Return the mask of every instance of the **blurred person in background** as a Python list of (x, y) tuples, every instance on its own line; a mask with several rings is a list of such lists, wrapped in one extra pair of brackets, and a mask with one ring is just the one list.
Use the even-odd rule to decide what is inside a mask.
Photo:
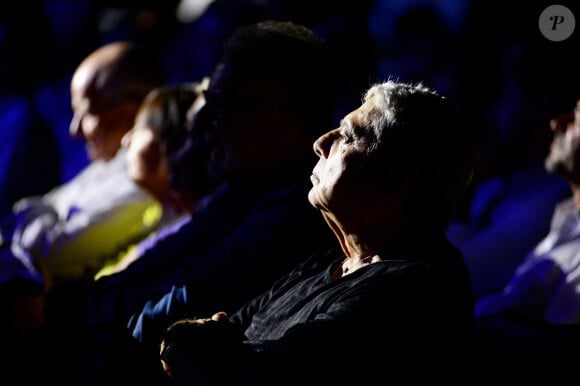
[[(149, 226), (152, 232), (145, 240), (138, 240), (126, 250), (111, 258), (97, 274), (95, 279), (117, 272), (125, 268), (143, 253), (143, 249), (158, 239), (166, 225), (176, 227), (207, 203), (213, 190), (218, 184), (218, 180), (209, 174), (206, 165), (209, 154), (209, 143), (202, 137), (194, 138), (188, 133), (189, 127), (188, 121), (195, 119), (204, 102), (202, 93), (203, 83), (183, 83), (185, 84), (166, 85), (153, 89), (146, 97), (136, 117), (134, 127), (122, 138), (122, 145), (127, 148), (127, 166), (130, 177), (140, 186), (157, 199), (148, 210), (144, 217), (144, 226)], [(190, 151), (182, 150), (186, 145), (196, 147)]]
[(99, 48), (86, 57), (76, 70), (70, 84), (71, 102), (74, 115), (70, 125), (70, 136), (84, 141), (90, 164), (71, 180), (42, 195), (22, 198), (14, 204), (10, 217), (12, 226), (0, 252), (0, 263), (3, 268), (0, 274), (0, 283), (27, 282), (45, 289), (52, 285), (52, 280), (64, 281), (91, 278), (110, 255), (143, 233), (142, 219), (145, 210), (154, 202), (154, 198), (131, 179), (126, 168), (126, 151), (121, 146), (121, 139), (134, 124), (135, 116), (144, 97), (153, 88), (163, 84), (164, 71), (146, 49), (128, 42), (115, 42)]
[[(567, 183), (571, 195), (557, 203), (548, 224), (549, 230), (527, 254), (520, 264), (510, 272), (511, 277), (502, 289), (478, 298), (475, 309), (479, 331), (478, 340), (478, 351), (481, 373), (487, 376), (508, 375), (520, 380), (525, 379), (533, 380), (539, 375), (548, 375), (552, 379), (568, 380), (580, 351), (580, 284), (579, 279), (580, 263), (580, 101), (578, 100), (574, 110), (557, 116), (551, 120), (549, 125), (553, 137), (549, 152), (545, 158), (544, 165), (547, 172), (561, 178)], [(518, 237), (519, 230), (514, 228), (511, 237)]]

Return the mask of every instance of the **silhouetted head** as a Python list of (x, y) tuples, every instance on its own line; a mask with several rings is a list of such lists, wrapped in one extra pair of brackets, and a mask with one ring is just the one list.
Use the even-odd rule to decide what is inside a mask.
[(206, 95), (207, 102), (216, 135), (223, 145), (223, 151), (214, 158), (214, 169), (225, 175), (250, 174), (276, 169), (311, 157), (311, 144), (316, 137), (333, 126), (337, 102), (335, 70), (324, 42), (306, 27), (289, 22), (275, 21), (266, 21), (240, 27), (224, 45), (223, 52), (213, 73)]

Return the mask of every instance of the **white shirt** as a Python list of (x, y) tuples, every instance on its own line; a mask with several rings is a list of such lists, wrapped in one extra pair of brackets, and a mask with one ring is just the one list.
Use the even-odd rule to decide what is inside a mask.
[(517, 269), (507, 285), (501, 293), (485, 296), (479, 299), (476, 305), (476, 316), (482, 316), (509, 309), (542, 319), (548, 323), (561, 324), (567, 324), (580, 323), (580, 215), (572, 197), (563, 201), (556, 206), (552, 219), (549, 233), (528, 255), (521, 265)]
[(155, 199), (133, 182), (127, 174), (125, 160), (126, 148), (121, 148), (114, 158), (107, 162), (101, 161), (93, 161), (70, 181), (52, 190), (43, 196), (25, 198), (14, 204), (13, 212), (17, 219), (17, 226), (12, 242), (12, 253), (28, 266), (33, 265), (30, 260), (39, 259), (46, 263), (51, 273), (56, 277), (75, 278), (88, 277), (101, 267), (105, 260), (122, 248), (149, 233), (151, 229), (144, 229), (143, 216), (148, 207), (155, 203)]

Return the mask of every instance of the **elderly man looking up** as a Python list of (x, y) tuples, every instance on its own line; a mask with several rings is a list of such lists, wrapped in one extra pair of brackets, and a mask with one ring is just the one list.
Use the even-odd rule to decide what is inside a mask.
[(460, 251), (450, 244), (445, 235), (454, 206), (470, 181), (477, 159), (477, 137), (450, 101), (425, 86), (388, 81), (373, 86), (367, 91), (362, 105), (342, 119), (339, 127), (324, 134), (313, 145), (319, 159), (311, 175), (312, 187), (308, 195), (310, 203), (319, 210), (338, 240), (339, 246), (311, 256), (291, 272), (278, 280), (270, 289), (237, 310), (229, 319), (225, 311), (200, 319), (181, 319), (168, 328), (161, 346), (161, 361), (164, 369), (176, 385), (210, 384), (215, 385), (296, 385), (359, 385), (403, 379), (411, 385), (415, 381), (468, 381), (473, 327), (473, 300), (469, 276)]

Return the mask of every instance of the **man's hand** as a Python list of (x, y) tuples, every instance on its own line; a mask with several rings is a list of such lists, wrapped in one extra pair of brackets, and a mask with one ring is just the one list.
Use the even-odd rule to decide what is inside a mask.
[(165, 332), (162, 339), (160, 350), (160, 357), (163, 368), (167, 375), (174, 378), (176, 372), (190, 372), (194, 369), (203, 369), (204, 372), (212, 369), (216, 369), (230, 360), (238, 357), (244, 348), (243, 342), (245, 338), (242, 332), (234, 325), (229, 322), (227, 314), (223, 311), (213, 314), (210, 318), (188, 319), (182, 319), (172, 324)]

